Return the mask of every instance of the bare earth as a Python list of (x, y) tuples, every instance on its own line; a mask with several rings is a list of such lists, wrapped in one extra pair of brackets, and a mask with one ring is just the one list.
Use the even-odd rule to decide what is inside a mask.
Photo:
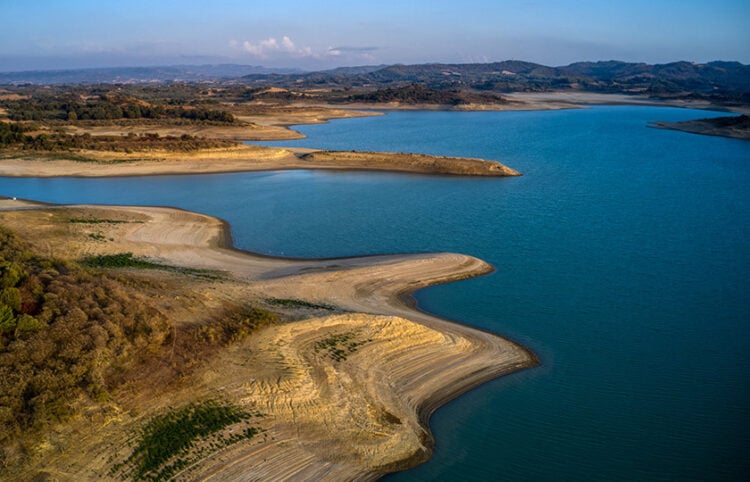
[[(485, 274), (493, 268), (474, 257), (447, 253), (318, 260), (292, 260), (258, 256), (230, 248), (225, 223), (215, 218), (170, 208), (71, 206), (36, 206), (28, 201), (0, 200), (0, 221), (48, 255), (76, 259), (84, 255), (129, 252), (171, 265), (223, 271), (226, 279), (198, 286), (185, 304), (211, 306), (224, 303), (285, 297), (337, 307), (334, 315), (309, 317), (269, 327), (223, 351), (182, 386), (174, 388), (153, 388), (151, 394), (132, 394), (130, 408), (122, 406), (106, 417), (90, 417), (64, 430), (53, 431), (47, 443), (40, 447), (37, 462), (21, 476), (43, 473), (57, 480), (106, 479), (111, 457), (128, 453), (128, 438), (145, 418), (163, 408), (215, 394), (262, 413), (263, 436), (218, 450), (177, 475), (182, 480), (366, 480), (420, 463), (429, 457), (433, 443), (427, 425), (430, 414), (447, 401), (489, 379), (537, 364), (535, 356), (523, 347), (501, 337), (426, 314), (410, 307), (404, 296), (425, 286)], [(317, 342), (341, 335), (360, 343), (358, 350), (338, 361), (317, 350)], [(165, 297), (165, 309), (186, 324), (192, 318), (173, 295)], [(74, 216), (127, 221), (119, 223), (83, 224), (66, 222)]]

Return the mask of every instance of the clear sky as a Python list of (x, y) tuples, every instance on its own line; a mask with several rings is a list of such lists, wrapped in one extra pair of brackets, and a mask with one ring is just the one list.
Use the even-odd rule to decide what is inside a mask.
[(561, 66), (578, 60), (618, 60), (660, 63), (682, 60), (701, 62), (712, 60), (736, 60), (750, 64), (750, 0), (399, 0), (268, 0), (0, 0), (0, 71), (32, 69), (211, 63), (232, 63), (310, 69), (387, 63), (478, 62), (518, 59)]

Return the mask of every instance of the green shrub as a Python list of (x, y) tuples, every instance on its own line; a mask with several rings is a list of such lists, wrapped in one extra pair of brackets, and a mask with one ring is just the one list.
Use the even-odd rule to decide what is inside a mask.
[(6, 288), (9, 287), (13, 287), (17, 285), (25, 275), (23, 268), (17, 264), (3, 260), (0, 263), (0, 287)]
[(21, 294), (20, 290), (14, 287), (9, 287), (0, 291), (0, 302), (10, 307), (17, 312), (20, 310), (22, 301)]
[(27, 314), (21, 314), (17, 320), (15, 331), (15, 336), (20, 338), (21, 337), (32, 334), (38, 331), (46, 326), (43, 322), (32, 316)]
[(16, 319), (13, 311), (11, 307), (4, 304), (0, 304), (0, 335), (10, 334), (14, 332), (16, 327)]

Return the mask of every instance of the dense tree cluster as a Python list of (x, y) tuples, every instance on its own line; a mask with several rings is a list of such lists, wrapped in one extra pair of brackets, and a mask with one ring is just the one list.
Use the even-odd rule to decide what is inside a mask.
[(133, 276), (114, 276), (97, 269), (84, 268), (75, 263), (36, 256), (12, 233), (0, 226), (0, 467), (20, 464), (24, 457), (24, 444), (33, 442), (35, 435), (50, 425), (67, 419), (84, 408), (114, 399), (118, 387), (129, 381), (136, 381), (157, 373), (162, 384), (184, 377), (222, 347), (240, 340), (258, 328), (276, 322), (277, 316), (273, 313), (249, 306), (231, 307), (208, 316), (205, 322), (175, 327), (164, 313), (155, 308), (147, 293), (158, 293), (165, 288), (158, 282), (140, 280)]
[[(37, 429), (73, 414), (85, 400), (101, 401), (107, 398), (115, 375), (118, 371), (127, 369), (140, 356), (158, 351), (171, 332), (170, 323), (164, 315), (144, 302), (136, 289), (106, 276), (98, 276), (68, 263), (33, 256), (10, 232), (0, 228), (0, 445), (4, 448), (24, 431)], [(0, 451), (0, 463), (6, 453)]]
[(102, 95), (84, 100), (61, 95), (48, 97), (42, 96), (6, 102), (9, 118), (16, 121), (31, 120), (41, 121), (46, 120), (108, 120), (131, 119), (183, 119), (193, 121), (224, 123), (234, 123), (234, 117), (229, 112), (201, 107), (195, 107), (173, 106), (161, 104), (151, 104), (131, 98), (119, 98), (115, 96)]
[(91, 136), (90, 134), (70, 135), (58, 132), (33, 135), (24, 134), (29, 130), (21, 124), (12, 124), (0, 122), (0, 148), (7, 147), (25, 150), (62, 151), (79, 149), (123, 152), (157, 150), (181, 151), (185, 152), (203, 149), (235, 146), (234, 142), (215, 139), (207, 139), (184, 134), (178, 137), (174, 136), (160, 136), (156, 133), (146, 133), (138, 135), (134, 133), (123, 136)]
[(4, 122), (0, 122), (0, 147), (22, 144), (24, 141), (24, 132), (26, 132), (26, 128), (20, 124), (12, 124)]
[(473, 93), (453, 89), (443, 90), (435, 89), (418, 84), (412, 84), (402, 87), (386, 88), (347, 96), (344, 100), (348, 102), (355, 102), (378, 103), (396, 102), (406, 104), (462, 105), (472, 103), (502, 103), (507, 102), (501, 96), (493, 94)]

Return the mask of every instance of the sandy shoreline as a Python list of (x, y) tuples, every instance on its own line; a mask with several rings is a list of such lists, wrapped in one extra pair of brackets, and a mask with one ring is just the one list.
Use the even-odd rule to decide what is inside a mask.
[(385, 112), (392, 110), (461, 111), (532, 111), (578, 109), (590, 106), (616, 105), (653, 106), (734, 112), (750, 114), (750, 106), (729, 106), (716, 104), (703, 100), (681, 100), (655, 99), (647, 96), (636, 94), (621, 94), (568, 91), (551, 91), (549, 92), (514, 92), (501, 94), (510, 102), (503, 104), (467, 104), (455, 106), (449, 105), (421, 104), (381, 103), (353, 103), (340, 107), (346, 109), (371, 110), (378, 112)]
[[(244, 145), (235, 147), (183, 153), (154, 151), (150, 152), (123, 153), (90, 151), (71, 153), (71, 159), (49, 159), (39, 154), (22, 152), (0, 156), (0, 176), (13, 177), (110, 177), (247, 172), (310, 169), (314, 170), (398, 172), (416, 174), (502, 177), (522, 174), (498, 162), (479, 159), (397, 153), (326, 151), (307, 149), (286, 149)], [(85, 154), (87, 161), (71, 160)]]
[[(405, 298), (422, 287), (485, 274), (494, 268), (477, 258), (452, 253), (372, 256), (355, 258), (295, 260), (255, 255), (233, 248), (226, 222), (207, 216), (171, 208), (112, 207), (92, 206), (33, 207), (33, 202), (2, 200), (0, 209), (22, 209), (0, 212), (3, 224), (21, 233), (60, 232), (60, 221), (52, 222), (52, 218), (69, 215), (138, 220), (131, 223), (96, 225), (112, 242), (93, 242), (84, 235), (87, 226), (66, 224), (64, 253), (71, 258), (113, 252), (130, 252), (172, 265), (223, 271), (238, 283), (219, 286), (212, 297), (257, 298), (289, 298), (336, 306), (343, 314), (306, 319), (269, 328), (252, 337), (248, 345), (234, 347), (204, 371), (190, 391), (191, 395), (220, 391), (226, 398), (248, 402), (270, 416), (266, 429), (273, 438), (237, 446), (190, 468), (189, 479), (235, 480), (239, 478), (286, 480), (309, 478), (330, 480), (371, 479), (421, 463), (429, 457), (434, 443), (428, 427), (429, 416), (444, 403), (490, 379), (538, 364), (536, 357), (528, 349), (494, 334), (445, 320), (415, 309)], [(355, 334), (362, 339), (363, 346), (341, 363), (317, 356), (310, 348), (322, 337)], [(102, 443), (94, 437), (79, 449), (87, 456), (72, 463), (63, 452), (58, 461), (70, 465), (66, 480), (90, 477), (104, 458)], [(53, 236), (36, 236), (38, 248), (61, 251)], [(171, 394), (178, 399), (189, 395)]]

